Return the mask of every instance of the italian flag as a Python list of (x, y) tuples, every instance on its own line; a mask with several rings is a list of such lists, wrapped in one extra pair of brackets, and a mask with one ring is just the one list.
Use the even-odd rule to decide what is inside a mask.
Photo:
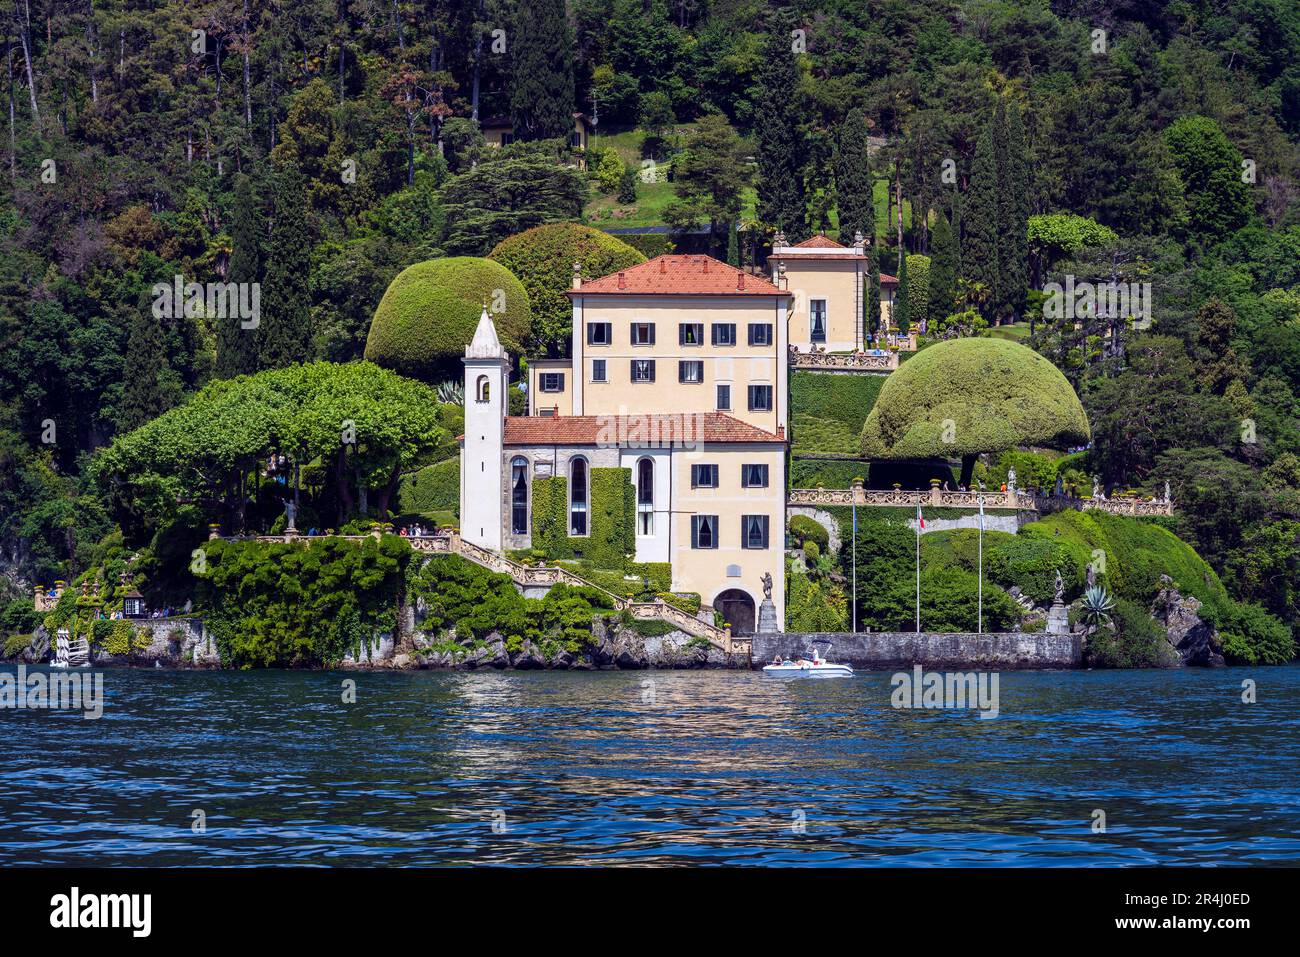
[(919, 530), (925, 530), (925, 525), (920, 504), (918, 504), (917, 511), (917, 517)]

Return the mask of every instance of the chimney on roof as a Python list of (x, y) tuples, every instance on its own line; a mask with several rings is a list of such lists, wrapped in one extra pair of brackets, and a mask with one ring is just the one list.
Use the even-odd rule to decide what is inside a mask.
[(785, 427), (782, 425), (778, 425), (776, 430), (776, 434), (778, 438), (784, 439), (785, 435)]
[(708, 274), (709, 270), (709, 263), (708, 258), (707, 256), (701, 257), (703, 269), (703, 274)]
[(743, 270), (737, 270), (737, 291), (744, 291), (745, 287), (745, 274)]
[(660, 270), (659, 270), (661, 274), (666, 274), (666, 258), (660, 257), (659, 261), (660, 265)]
[(626, 285), (625, 272), (621, 271), (618, 274), (617, 287), (620, 289), (625, 289)]
[(581, 269), (581, 262), (575, 261), (573, 265), (571, 289), (576, 291), (581, 289), (582, 284)]

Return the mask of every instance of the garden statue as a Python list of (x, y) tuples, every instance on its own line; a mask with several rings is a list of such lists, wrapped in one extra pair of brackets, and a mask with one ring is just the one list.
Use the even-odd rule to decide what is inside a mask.
[(770, 572), (764, 572), (761, 581), (765, 600), (771, 600), (772, 596), (773, 580)]
[(1056, 478), (1054, 492), (1055, 496), (1059, 498), (1063, 496), (1064, 491), (1063, 480), (1059, 473)]
[(1054, 599), (1055, 603), (1063, 603), (1064, 587), (1064, 583), (1058, 567), (1055, 573), (1055, 595)]
[(1006, 482), (1008, 490), (1014, 493), (1016, 489), (1016, 472), (1014, 467), (1008, 468), (1007, 482)]
[(1171, 501), (1170, 485), (1167, 479), (1164, 483), (1164, 503), (1167, 504)]
[(1096, 564), (1095, 562), (1090, 562), (1086, 565), (1087, 569), (1086, 575), (1087, 577), (1087, 587), (1090, 589), (1096, 586), (1097, 573)]
[(286, 519), (286, 525), (285, 529), (286, 533), (296, 532), (296, 519), (297, 507), (291, 499), (284, 499), (284, 512)]
[(1095, 476), (1092, 480), (1092, 498), (1095, 500), (1099, 500), (1102, 498), (1099, 480)]

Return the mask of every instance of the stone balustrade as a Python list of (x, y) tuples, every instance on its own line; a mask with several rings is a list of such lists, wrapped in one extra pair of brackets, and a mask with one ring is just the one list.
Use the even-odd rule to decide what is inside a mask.
[(814, 371), (868, 373), (877, 372), (890, 372), (898, 368), (899, 360), (898, 352), (892, 350), (879, 354), (863, 352), (847, 353), (801, 352), (792, 348), (790, 352), (790, 364), (796, 369)]
[(933, 486), (928, 490), (880, 490), (866, 489), (856, 482), (850, 489), (790, 489), (787, 496), (788, 504), (799, 506), (838, 505), (854, 505), (874, 507), (944, 507), (976, 510), (982, 502), (985, 509), (1041, 511), (1046, 512), (1063, 508), (1090, 509), (1125, 515), (1152, 516), (1173, 514), (1172, 502), (1167, 500), (1144, 500), (1135, 498), (1083, 499), (1068, 496), (1044, 495), (1016, 489), (976, 491), (945, 490), (940, 486)]

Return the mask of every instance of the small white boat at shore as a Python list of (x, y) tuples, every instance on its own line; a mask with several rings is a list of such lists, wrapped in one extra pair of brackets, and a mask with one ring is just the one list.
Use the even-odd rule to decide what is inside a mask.
[(837, 664), (824, 661), (814, 646), (809, 658), (800, 657), (792, 660), (788, 658), (780, 661), (775, 661), (763, 667), (764, 674), (776, 677), (810, 677), (814, 678), (833, 677), (852, 677), (854, 673), (852, 668), (844, 664)]

